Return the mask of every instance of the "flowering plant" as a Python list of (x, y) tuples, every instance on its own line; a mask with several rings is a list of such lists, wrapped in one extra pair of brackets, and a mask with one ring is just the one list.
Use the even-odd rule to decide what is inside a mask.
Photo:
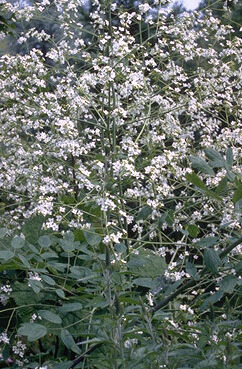
[[(241, 115), (241, 39), (234, 35), (232, 26), (224, 25), (207, 10), (203, 12), (185, 13), (177, 18), (164, 8), (167, 1), (140, 4), (130, 10), (111, 1), (90, 1), (89, 28), (85, 28), (79, 19), (82, 0), (45, 0), (20, 8), (7, 2), (3, 5), (15, 15), (16, 20), (34, 21), (44, 15), (51, 16), (53, 9), (59, 29), (58, 36), (32, 28), (19, 36), (18, 43), (30, 44), (33, 39), (48, 44), (45, 54), (34, 47), (23, 55), (3, 55), (0, 59), (1, 156), (0, 175), (2, 226), (2, 247), (0, 254), (4, 276), (7, 281), (1, 288), (1, 303), (6, 305), (2, 312), (11, 312), (1, 337), (2, 343), (9, 344), (5, 331), (10, 331), (16, 347), (21, 344), (29, 353), (27, 361), (37, 366), (36, 357), (40, 355), (42, 364), (59, 368), (59, 359), (68, 355), (67, 367), (72, 365), (73, 354), (79, 354), (83, 358), (77, 365), (99, 368), (142, 368), (164, 367), (178, 368), (192, 362), (194, 368), (212, 358), (214, 368), (223, 365), (239, 365), (240, 348), (235, 345), (241, 332), (228, 326), (229, 308), (225, 315), (224, 325), (218, 325), (222, 310), (219, 305), (233, 289), (232, 299), (239, 298), (241, 237)], [(207, 329), (201, 322), (201, 316), (213, 312), (216, 303), (216, 328)], [(17, 356), (13, 365), (28, 365)], [(26, 337), (32, 344), (18, 343), (19, 337)], [(5, 348), (2, 354), (5, 361), (10, 353)], [(21, 324), (15, 331), (14, 318)], [(237, 304), (231, 317), (237, 317)], [(85, 357), (81, 348), (90, 355), (90, 360)], [(226, 345), (234, 345), (231, 354)], [(224, 342), (225, 330), (229, 344)]]

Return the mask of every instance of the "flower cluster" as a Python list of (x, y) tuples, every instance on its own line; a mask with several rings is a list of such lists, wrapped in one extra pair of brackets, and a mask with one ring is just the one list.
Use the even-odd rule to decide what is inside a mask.
[(7, 284), (0, 287), (0, 302), (2, 305), (6, 305), (9, 299), (10, 295), (12, 291), (11, 285)]

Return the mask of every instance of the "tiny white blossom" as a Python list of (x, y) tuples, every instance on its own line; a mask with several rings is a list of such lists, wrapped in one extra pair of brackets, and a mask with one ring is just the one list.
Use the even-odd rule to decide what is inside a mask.
[(6, 332), (4, 332), (0, 334), (0, 344), (2, 342), (6, 344), (7, 344), (11, 341), (10, 340), (8, 337)]
[(140, 12), (142, 13), (140, 14), (147, 13), (150, 9), (150, 5), (147, 3), (143, 3), (145, 4), (140, 4), (138, 7)]

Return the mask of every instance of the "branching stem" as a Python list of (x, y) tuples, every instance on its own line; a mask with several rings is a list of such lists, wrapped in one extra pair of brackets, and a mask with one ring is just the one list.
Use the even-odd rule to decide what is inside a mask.
[[(197, 283), (195, 280), (191, 279), (184, 284), (171, 294), (162, 301), (158, 302), (154, 307), (150, 309), (153, 313), (160, 309), (164, 307), (175, 298), (189, 288), (197, 285)], [(242, 243), (242, 237), (241, 237), (221, 251), (218, 257), (223, 258), (227, 255), (236, 247), (240, 244)], [(200, 277), (208, 270), (205, 266), (200, 273)]]

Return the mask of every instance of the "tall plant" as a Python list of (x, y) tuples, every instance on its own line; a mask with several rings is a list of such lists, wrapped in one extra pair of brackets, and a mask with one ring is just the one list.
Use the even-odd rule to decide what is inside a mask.
[[(2, 302), (7, 305), (3, 310), (8, 318), (0, 339), (7, 345), (3, 352), (4, 360), (13, 360), (16, 365), (25, 365), (25, 361), (10, 351), (8, 331), (17, 348), (19, 336), (27, 337), (30, 344), (20, 343), (28, 353), (26, 360), (36, 366), (37, 356), (43, 365), (54, 366), (66, 356), (73, 360), (73, 352), (82, 356), (78, 363), (68, 364), (98, 368), (131, 368), (162, 367), (178, 368), (185, 365), (196, 368), (207, 365), (239, 365), (240, 348), (235, 345), (241, 334), (236, 324), (233, 332), (228, 317), (239, 317), (240, 266), (239, 260), (241, 235), (241, 104), (241, 39), (233, 36), (233, 28), (222, 24), (207, 10), (201, 18), (198, 11), (176, 19), (165, 10), (166, 1), (155, 1), (156, 11), (147, 3), (138, 4), (137, 11), (131, 12), (112, 1), (93, 1), (89, 28), (85, 29), (79, 21), (79, 9), (83, 1), (44, 1), (18, 10), (9, 4), (4, 4), (19, 19), (39, 19), (49, 8), (55, 7), (56, 20), (62, 31), (62, 38), (56, 42), (46, 33), (32, 29), (18, 40), (25, 43), (27, 37), (47, 40), (52, 46), (46, 54), (33, 48), (25, 55), (4, 55), (0, 60), (1, 157), (0, 168), (1, 208), (3, 228), (0, 257), (3, 262)], [(208, 331), (201, 322), (205, 314), (213, 315), (214, 325)], [(228, 305), (225, 316), (225, 323), (220, 326), (222, 312), (220, 307), (226, 300)], [(228, 334), (228, 344), (224, 340), (225, 330)], [(18, 237), (10, 235), (18, 230)]]

